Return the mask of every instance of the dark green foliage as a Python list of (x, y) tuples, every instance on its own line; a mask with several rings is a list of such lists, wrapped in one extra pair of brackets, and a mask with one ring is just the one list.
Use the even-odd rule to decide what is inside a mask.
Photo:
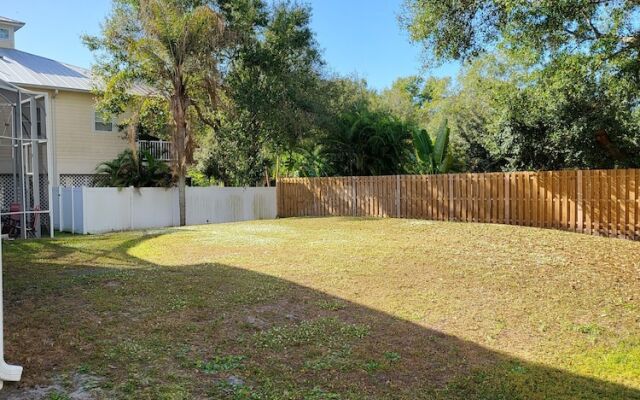
[(459, 138), (467, 168), (474, 171), (586, 168), (634, 167), (640, 165), (640, 115), (637, 105), (639, 100), (635, 85), (618, 77), (613, 70), (608, 68), (595, 72), (589, 58), (583, 55), (567, 55), (559, 57), (544, 68), (522, 71), (521, 61), (488, 56), (475, 61), (461, 74), (459, 90), (446, 100), (446, 107), (437, 111), (451, 116), (453, 134)]
[(337, 129), (329, 134), (323, 141), (323, 149), (327, 162), (328, 175), (342, 175), (346, 176), (359, 175), (389, 175), (407, 172), (407, 164), (411, 157), (411, 139), (413, 126), (403, 122), (391, 114), (382, 112), (364, 109), (351, 113), (346, 113), (340, 117)]
[(147, 140), (154, 140), (158, 139), (165, 140), (170, 140), (171, 132), (171, 113), (169, 109), (169, 105), (167, 101), (158, 97), (147, 97), (141, 103), (138, 118), (138, 122), (137, 133), (138, 139)]
[(243, 26), (240, 44), (230, 53), (225, 83), (228, 106), (215, 137), (203, 141), (201, 150), (197, 156), (199, 171), (227, 185), (253, 185), (264, 179), (265, 175), (276, 163), (276, 158), (282, 153), (292, 151), (318, 131), (327, 101), (321, 89), (321, 73), (322, 61), (310, 25), (310, 8), (297, 4), (281, 3), (269, 8), (263, 3), (255, 2), (249, 8), (253, 11), (241, 10), (233, 14), (234, 22)]
[(640, 3), (633, 1), (593, 1), (579, 0), (557, 1), (472, 1), (453, 4), (434, 0), (407, 0), (402, 20), (414, 39), (423, 44), (429, 61), (435, 63), (452, 60), (465, 61), (458, 87), (440, 99), (428, 99), (426, 103), (428, 122), (443, 114), (450, 118), (455, 154), (464, 157), (463, 167), (476, 171), (538, 169), (636, 167), (640, 164)]
[(197, 155), (197, 169), (207, 177), (222, 183), (226, 186), (252, 186), (263, 179), (265, 172), (265, 166), (269, 162), (264, 152), (264, 142), (242, 129), (244, 125), (244, 119), (232, 122), (226, 122), (217, 133), (206, 138)]
[(282, 155), (279, 160), (278, 171), (289, 175), (301, 177), (315, 177), (326, 176), (331, 172), (326, 157), (324, 148), (322, 144), (313, 144), (307, 147), (300, 146)]
[(295, 148), (281, 156), (278, 171), (283, 176), (361, 176), (390, 175), (408, 173), (441, 173), (449, 170), (452, 158), (449, 148), (449, 131), (446, 121), (441, 125), (434, 143), (425, 130), (418, 129), (417, 125), (409, 120), (403, 120), (390, 111), (373, 108), (363, 99), (341, 104), (341, 108), (348, 110), (338, 114), (334, 123), (326, 127), (326, 132), (315, 140)]
[(634, 167), (640, 165), (640, 116), (637, 105), (640, 98), (637, 91), (640, 86), (630, 85), (617, 78), (616, 72), (608, 69), (593, 71), (588, 57), (577, 55), (556, 58), (547, 68), (535, 74), (535, 83), (514, 93), (505, 104), (505, 118), (502, 124), (504, 130), (512, 133), (512, 144), (507, 155), (514, 169), (608, 168), (617, 167)]
[(116, 187), (169, 187), (172, 183), (172, 178), (170, 169), (165, 162), (157, 160), (147, 151), (142, 151), (138, 158), (132, 150), (128, 149), (118, 155), (116, 159), (100, 164), (95, 171), (100, 174), (106, 174), (108, 178), (107, 182), (109, 186)]

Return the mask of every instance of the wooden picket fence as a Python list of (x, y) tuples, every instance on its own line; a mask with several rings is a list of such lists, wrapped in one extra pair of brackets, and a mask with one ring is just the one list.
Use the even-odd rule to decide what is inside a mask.
[(301, 178), (283, 178), (278, 180), (277, 189), (278, 215), (282, 217), (305, 216), (356, 216), (412, 218), (436, 220), (506, 224), (560, 229), (606, 236), (640, 239), (640, 169), (619, 169), (615, 170), (577, 170), (503, 173), (474, 173), (427, 175), (404, 175), (364, 177)]

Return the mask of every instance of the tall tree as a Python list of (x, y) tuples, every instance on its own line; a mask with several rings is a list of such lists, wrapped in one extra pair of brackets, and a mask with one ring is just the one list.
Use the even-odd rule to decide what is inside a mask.
[(217, 135), (207, 139), (198, 155), (198, 169), (227, 184), (252, 185), (264, 178), (267, 170), (271, 168), (280, 154), (295, 148), (319, 129), (324, 111), (326, 95), (322, 90), (321, 76), (323, 63), (310, 26), (311, 10), (306, 6), (295, 3), (283, 2), (268, 7), (263, 5), (252, 14), (260, 17), (246, 22), (240, 43), (229, 52), (225, 81), (227, 97), (230, 105)]
[(424, 82), (423, 78), (415, 76), (397, 78), (392, 84), (390, 88), (385, 89), (372, 99), (373, 107), (379, 109), (390, 112), (403, 120), (403, 121), (417, 123), (421, 120), (420, 115), (420, 110), (424, 102), (423, 92)]
[[(640, 2), (633, 0), (606, 1), (574, 0), (559, 1), (497, 0), (459, 2), (444, 2), (433, 0), (406, 0), (402, 20), (413, 40), (423, 43), (429, 63), (434, 64), (449, 60), (468, 61), (466, 72), (474, 72), (479, 84), (467, 79), (455, 99), (464, 101), (466, 88), (481, 87), (484, 92), (471, 91), (477, 99), (487, 98), (493, 109), (483, 115), (475, 132), (462, 130), (472, 142), (477, 155), (495, 158), (475, 163), (479, 168), (526, 168), (607, 167), (640, 165), (640, 109)], [(507, 63), (485, 63), (492, 58), (481, 55), (487, 52), (505, 59)], [(456, 132), (456, 117), (452, 116), (452, 133)]]
[(214, 117), (221, 95), (221, 83), (220, 66), (223, 51), (228, 45), (230, 36), (227, 32), (219, 3), (205, 0), (114, 0), (112, 12), (106, 19), (100, 36), (83, 38), (89, 48), (99, 54), (94, 70), (99, 82), (99, 102), (102, 109), (112, 113), (133, 112), (128, 122), (131, 127), (137, 125), (142, 92), (140, 85), (147, 88), (147, 96), (161, 96), (168, 102), (171, 113), (171, 137), (173, 152), (173, 173), (176, 178), (179, 191), (180, 224), (184, 225), (186, 221), (185, 196), (185, 179), (188, 165), (193, 161), (194, 142), (194, 120), (198, 119), (214, 129), (219, 125)]

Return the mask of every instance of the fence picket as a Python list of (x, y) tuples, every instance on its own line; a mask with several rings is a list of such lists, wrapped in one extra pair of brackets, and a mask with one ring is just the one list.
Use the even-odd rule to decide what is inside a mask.
[(629, 207), (629, 216), (627, 225), (626, 230), (630, 239), (634, 239), (637, 237), (636, 228), (637, 223), (638, 225), (637, 214), (637, 207), (636, 203), (637, 189), (637, 170), (630, 170), (629, 173), (628, 205)]

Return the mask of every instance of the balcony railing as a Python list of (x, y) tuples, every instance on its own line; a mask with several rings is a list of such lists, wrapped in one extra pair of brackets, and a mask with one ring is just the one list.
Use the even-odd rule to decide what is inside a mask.
[(171, 143), (167, 141), (163, 141), (159, 140), (155, 141), (151, 140), (137, 140), (138, 152), (147, 151), (156, 159), (163, 161), (171, 161), (172, 159)]

